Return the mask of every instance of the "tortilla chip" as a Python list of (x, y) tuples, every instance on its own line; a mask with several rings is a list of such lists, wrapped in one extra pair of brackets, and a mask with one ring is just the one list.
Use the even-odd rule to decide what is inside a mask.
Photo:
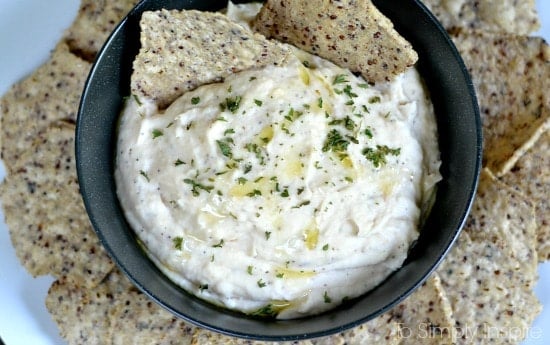
[(539, 261), (550, 260), (550, 205), (548, 200), (550, 193), (550, 131), (546, 131), (533, 146), (518, 160), (516, 164), (507, 174), (503, 175), (501, 179), (504, 183), (527, 196), (535, 204), (535, 212), (537, 223), (537, 242), (536, 244)]
[(1, 155), (8, 173), (12, 173), (21, 155), (29, 150), (37, 135), (38, 131), (54, 121), (62, 120), (75, 123), (81, 93), (90, 68), (90, 64), (71, 54), (66, 44), (62, 43), (57, 46), (49, 60), (23, 81), (15, 84), (0, 100), (0, 131), (2, 139)]
[(93, 286), (98, 284), (108, 272), (112, 270), (113, 265), (100, 243), (89, 222), (79, 191), (74, 163), (74, 124), (61, 123), (57, 126), (51, 126), (38, 133), (31, 147), (18, 159), (17, 164), (13, 166), (14, 172), (7, 176), (1, 187), (0, 193), (5, 214), (5, 218), (17, 256), (25, 268), (34, 276), (50, 274), (58, 278), (64, 276), (82, 286)]
[(266, 40), (263, 36), (256, 34), (229, 20), (226, 16), (219, 13), (196, 11), (161, 10), (143, 13), (140, 23), (141, 29), (141, 49), (134, 62), (134, 70), (131, 80), (131, 89), (133, 94), (154, 101), (159, 108), (164, 108), (186, 91), (193, 89), (200, 85), (218, 81), (233, 73), (255, 67), (282, 63), (288, 53), (288, 49), (280, 44)]
[(226, 336), (203, 329), (197, 328), (193, 336), (192, 345), (199, 345), (220, 344), (237, 345), (242, 345), (246, 344), (255, 345), (282, 345), (286, 344), (317, 345), (334, 345), (357, 344), (367, 345), (371, 344), (376, 345), (398, 345), (401, 341), (399, 337), (400, 331), (399, 325), (388, 312), (364, 324), (342, 333), (320, 338), (290, 342), (272, 342), (254, 341)]
[(246, 339), (232, 337), (213, 332), (197, 327), (192, 337), (191, 345), (214, 345), (218, 344), (233, 345), (290, 345), (294, 344), (307, 345), (345, 345), (344, 341), (341, 337), (335, 336), (328, 337), (317, 339), (297, 341), (279, 342), (254, 341)]
[(415, 64), (418, 57), (410, 44), (394, 30), (392, 22), (386, 17), (368, 0), (350, 0), (334, 2), (330, 0), (314, 1), (282, 0), (268, 0), (261, 9), (254, 24), (254, 29), (268, 37), (292, 44), (304, 50), (322, 57), (354, 72), (360, 72), (365, 79), (370, 82), (389, 81)]
[(361, 344), (365, 345), (372, 344), (381, 344), (394, 345), (401, 344), (402, 338), (402, 331), (399, 323), (391, 313), (386, 313), (368, 322), (344, 332), (340, 334), (344, 339), (346, 344)]
[(480, 29), (495, 32), (506, 32), (527, 35), (539, 29), (540, 23), (537, 13), (535, 0), (525, 0), (521, 1), (513, 0), (424, 0), (423, 3), (429, 8), (446, 29), (454, 29), (459, 27), (469, 29)]
[(542, 38), (509, 35), (505, 34), (491, 34), (478, 31), (472, 32), (454, 32), (452, 37), (466, 64), (477, 92), (483, 126), (484, 144), (484, 164), (499, 176), (510, 170), (517, 160), (538, 138), (550, 126), (550, 53), (550, 48)]
[(77, 17), (70, 27), (66, 30), (65, 39), (69, 46), (72, 52), (86, 60), (92, 62), (108, 37), (115, 27), (121, 20), (138, 2), (138, 0), (124, 0), (120, 1), (98, 0), (82, 0)]
[(117, 344), (127, 344), (140, 345), (153, 344), (180, 345), (191, 344), (192, 336), (196, 328), (185, 323), (153, 302), (147, 297), (141, 293), (134, 290), (130, 289), (120, 294), (115, 295), (119, 302), (112, 316), (111, 325), (113, 329), (111, 340), (102, 339), (103, 343), (116, 345)]
[(451, 305), (437, 273), (434, 273), (423, 285), (404, 301), (391, 310), (392, 315), (397, 318), (401, 327), (401, 333), (402, 337), (407, 339), (407, 344), (452, 344), (456, 343), (455, 321), (453, 318)]
[(451, 304), (456, 325), (457, 344), (504, 344), (517, 343), (525, 337), (533, 321), (542, 308), (533, 292), (531, 277), (525, 278), (524, 266), (507, 248), (503, 248), (491, 242), (473, 241), (464, 230), (452, 250), (437, 270)]
[(105, 344), (104, 339), (109, 339), (114, 331), (111, 326), (111, 320), (112, 310), (118, 302), (115, 295), (113, 295), (107, 285), (103, 284), (92, 290), (85, 289), (66, 280), (61, 279), (54, 282), (50, 288), (46, 300), (46, 306), (55, 322), (58, 326), (61, 337), (65, 339), (69, 344), (87, 344), (96, 345)]
[(186, 324), (148, 299), (135, 288), (121, 272), (115, 269), (99, 285), (92, 289), (87, 289), (63, 279), (54, 282), (48, 293), (46, 305), (60, 330), (60, 334), (70, 345), (81, 344), (189, 344), (195, 328)]
[(471, 215), (468, 219), (465, 228), (472, 240), (491, 243), (508, 252), (510, 256), (522, 263), (524, 276), (526, 281), (530, 279), (532, 288), (537, 277), (537, 253), (535, 249), (536, 239), (536, 225), (534, 205), (521, 194), (495, 178), (488, 169), (482, 169), (477, 194), (471, 211)]

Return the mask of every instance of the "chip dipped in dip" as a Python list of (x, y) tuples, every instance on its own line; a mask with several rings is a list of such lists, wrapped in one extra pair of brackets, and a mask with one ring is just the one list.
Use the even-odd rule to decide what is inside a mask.
[(118, 196), (126, 217), (149, 256), (170, 279), (190, 292), (217, 305), (251, 314), (285, 319), (320, 313), (373, 288), (402, 265), (410, 245), (417, 237), (421, 216), (438, 180), (439, 157), (433, 109), (416, 70), (411, 69), (391, 82), (371, 85), (348, 71), (316, 56), (291, 48), (291, 54), (284, 64), (251, 69), (230, 75), (221, 82), (204, 85), (185, 93), (164, 111), (158, 111), (155, 103), (130, 96), (122, 113), (118, 137), (115, 176)]

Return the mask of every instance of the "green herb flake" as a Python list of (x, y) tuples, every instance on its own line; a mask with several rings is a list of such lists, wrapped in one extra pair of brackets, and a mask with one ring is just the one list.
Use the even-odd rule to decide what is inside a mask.
[(322, 97), (319, 97), (317, 101), (317, 106), (322, 109), (323, 107), (323, 101)]
[(262, 194), (260, 190), (256, 189), (254, 189), (254, 190), (246, 194), (246, 195), (250, 197), (261, 196)]
[(191, 99), (191, 103), (194, 105), (198, 105), (196, 104), (200, 103), (200, 97), (193, 97)]
[(247, 266), (247, 273), (250, 275), (254, 274), (253, 273), (253, 267), (254, 266), (251, 265)]
[(255, 311), (250, 314), (253, 316), (267, 318), (274, 318), (278, 315), (279, 311), (276, 307), (271, 304), (267, 304), (266, 306), (262, 307)]
[(271, 235), (271, 232), (269, 231), (265, 231), (265, 236), (266, 240), (270, 240), (269, 239)]
[(140, 171), (140, 175), (141, 175), (148, 181), (146, 182), (150, 182), (150, 181), (149, 177), (145, 171), (141, 170)]
[(197, 196), (200, 194), (200, 190), (203, 190), (209, 193), (215, 187), (211, 186), (207, 186), (188, 178), (185, 178), (187, 179), (183, 179), (184, 183), (191, 185), (191, 189), (193, 196)]
[(351, 98), (355, 98), (359, 96), (358, 95), (352, 91), (352, 87), (349, 84), (344, 87), (343, 91), (347, 96)]
[(258, 107), (259, 105), (259, 107), (263, 105), (263, 102), (261, 100), (255, 99), (254, 98), (254, 102)]
[(366, 137), (370, 139), (373, 138), (373, 134), (371, 129), (368, 126), (366, 129), (365, 127), (364, 133)]
[(379, 103), (381, 100), (382, 99), (378, 96), (374, 96), (370, 98), (368, 102), (369, 102), (369, 104)]
[(182, 250), (183, 238), (178, 236), (178, 237), (173, 238), (172, 241), (174, 245), (174, 248), (178, 250)]
[(234, 134), (235, 132), (233, 128), (229, 128), (225, 130), (223, 134), (224, 134), (224, 136), (231, 134)]
[(292, 207), (293, 208), (299, 208), (303, 206), (306, 206), (310, 204), (310, 202), (311, 201), (308, 200), (304, 201)]
[(142, 103), (139, 98), (136, 94), (132, 94), (132, 96), (138, 105), (139, 106), (143, 105), (142, 104)]
[(325, 291), (323, 296), (324, 302), (325, 303), (331, 303), (332, 300), (331, 299), (328, 295), (328, 293), (329, 292)]
[(351, 131), (352, 131), (356, 128), (357, 124), (348, 116), (344, 117), (346, 118), (340, 119), (335, 119), (329, 122), (328, 125), (341, 125), (345, 128)]
[(390, 148), (385, 145), (377, 145), (375, 149), (368, 147), (363, 150), (362, 153), (366, 158), (367, 160), (371, 161), (373, 165), (377, 168), (386, 164), (386, 156), (389, 155), (398, 156), (400, 153), (400, 148)]
[(327, 251), (329, 248), (329, 244), (325, 244), (322, 248), (323, 251)]
[(267, 284), (261, 279), (260, 278), (257, 282), (258, 287), (262, 288), (266, 286)]
[(220, 150), (223, 155), (229, 158), (232, 158), (232, 150), (230, 146), (229, 147), (229, 142), (226, 140), (216, 140), (217, 143)]
[(349, 144), (349, 141), (345, 139), (339, 131), (334, 129), (328, 133), (323, 146), (322, 149), (323, 152), (333, 151), (334, 152), (345, 152)]
[(152, 138), (154, 139), (163, 135), (163, 134), (162, 130), (158, 129), (153, 129), (152, 134)]
[(361, 83), (359, 84), (356, 85), (360, 88), (363, 88), (364, 89), (369, 87), (368, 83)]
[(333, 80), (332, 84), (334, 85), (342, 83), (344, 83), (348, 82), (348, 81), (345, 74), (339, 74), (338, 76), (337, 74)]
[(240, 105), (242, 98), (241, 96), (237, 96), (233, 97), (225, 98), (225, 102), (220, 103), (220, 109), (223, 111), (228, 110), (232, 113), (236, 113), (240, 106)]
[(214, 248), (222, 248), (224, 245), (224, 239), (220, 239), (220, 241), (216, 244), (211, 246)]
[(178, 158), (174, 163), (175, 166), (180, 166), (178, 165), (186, 164), (186, 163), (182, 161), (182, 160)]
[(208, 287), (208, 284), (200, 284), (198, 287), (201, 292), (208, 289), (209, 285)]
[(243, 171), (245, 175), (246, 174), (252, 170), (252, 165), (248, 163), (249, 164), (245, 164), (244, 167)]

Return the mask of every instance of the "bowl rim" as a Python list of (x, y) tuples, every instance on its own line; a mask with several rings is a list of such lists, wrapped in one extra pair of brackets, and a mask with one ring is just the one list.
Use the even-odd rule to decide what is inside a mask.
[[(453, 58), (454, 74), (450, 77), (461, 86), (461, 91), (466, 97), (461, 105), (469, 109), (472, 135), (475, 140), (470, 146), (474, 156), (472, 162), (467, 166), (470, 185), (462, 187), (466, 190), (458, 208), (454, 228), (441, 239), (438, 250), (416, 246), (411, 251), (404, 265), (415, 265), (428, 249), (432, 256), (430, 263), (418, 264), (420, 271), (406, 288), (400, 290), (390, 301), (376, 304), (372, 311), (350, 321), (335, 320), (330, 315), (339, 311), (344, 314), (349, 310), (355, 310), (353, 306), (344, 305), (325, 313), (295, 320), (251, 320), (249, 316), (216, 307), (187, 293), (180, 288), (166, 287), (167, 281), (144, 282), (138, 274), (140, 268), (123, 256), (135, 255), (137, 243), (130, 233), (118, 234), (112, 230), (126, 226), (117, 200), (103, 190), (97, 191), (95, 187), (105, 179), (106, 170), (112, 174), (113, 162), (100, 159), (105, 155), (113, 157), (115, 130), (113, 122), (108, 132), (102, 125), (101, 115), (97, 118), (98, 110), (111, 100), (98, 100), (96, 89), (115, 83), (120, 90), (129, 90), (129, 75), (101, 76), (101, 66), (111, 61), (115, 64), (124, 60), (124, 55), (119, 62), (116, 54), (126, 54), (128, 50), (137, 53), (136, 47), (119, 46), (117, 40), (122, 42), (129, 23), (135, 26), (135, 20), (143, 11), (158, 8), (160, 0), (141, 0), (115, 28), (98, 54), (86, 81), (80, 102), (75, 131), (75, 151), (78, 180), (85, 207), (92, 225), (102, 244), (119, 269), (130, 279), (135, 286), (156, 303), (178, 317), (195, 325), (224, 334), (248, 339), (276, 341), (300, 340), (331, 335), (359, 325), (384, 313), (402, 301), (425, 282), (449, 251), (462, 229), (472, 205), (476, 191), (482, 162), (482, 126), (474, 87), (462, 58), (445, 30), (424, 4), (417, 0), (373, 0), (376, 6), (390, 19), (397, 14), (390, 8), (397, 2), (405, 8), (415, 8), (418, 13), (423, 13), (423, 23), (438, 34), (437, 38), (448, 50), (447, 55)], [(169, 288), (180, 293), (193, 301), (186, 305), (187, 310), (175, 307), (175, 303), (159, 296), (159, 292)], [(223, 1), (208, 0), (198, 4), (192, 0), (182, 1), (172, 0), (169, 5), (180, 7), (182, 3), (200, 9), (223, 7)], [(119, 210), (110, 211), (110, 219), (105, 219), (101, 208), (114, 202)], [(105, 144), (105, 140), (109, 140), (110, 153), (104, 148), (98, 153), (94, 145)], [(117, 94), (119, 114), (122, 107), (122, 100), (129, 94)], [(237, 320), (247, 320), (247, 327), (235, 327)], [(378, 295), (369, 292), (359, 298), (362, 302), (371, 295), (376, 299)], [(293, 325), (290, 332), (286, 331), (287, 327), (295, 323), (302, 324), (303, 330)], [(196, 315), (205, 312), (210, 313), (211, 318), (206, 319)], [(330, 325), (321, 329), (313, 326), (317, 322)], [(394, 281), (401, 272), (402, 268), (390, 276)], [(403, 23), (394, 23), (399, 33)], [(99, 174), (92, 173), (92, 167), (103, 173)], [(96, 134), (102, 130), (111, 134)], [(442, 78), (449, 78), (441, 70)], [(424, 58), (425, 54), (419, 52), (419, 57)], [(408, 32), (402, 31), (403, 36), (407, 37)], [(255, 325), (267, 333), (261, 333)], [(92, 145), (87, 141), (93, 138)], [(420, 74), (426, 78), (425, 71)], [(262, 324), (268, 325), (264, 330)], [(438, 91), (431, 88), (430, 92)], [(438, 116), (438, 131), (440, 125)], [(425, 236), (435, 234), (431, 232)]]

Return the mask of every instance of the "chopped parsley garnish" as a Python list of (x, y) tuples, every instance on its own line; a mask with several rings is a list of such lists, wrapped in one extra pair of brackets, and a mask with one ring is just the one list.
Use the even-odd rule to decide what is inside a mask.
[(208, 287), (208, 284), (200, 284), (198, 287), (201, 292), (208, 289), (209, 285)]
[(222, 248), (224, 244), (224, 239), (222, 239), (216, 244), (211, 246), (214, 248)]
[(258, 106), (262, 106), (263, 104), (264, 103), (260, 100), (256, 99), (254, 99), (254, 103)]
[(379, 167), (387, 163), (386, 156), (389, 155), (398, 156), (400, 153), (400, 148), (390, 148), (385, 145), (377, 145), (375, 149), (368, 147), (363, 150), (362, 153), (366, 158), (367, 160), (371, 161), (374, 167)]
[(304, 201), (292, 207), (293, 208), (299, 208), (303, 206), (306, 206), (310, 204), (310, 202), (311, 201), (308, 200)]
[(317, 104), (319, 108), (323, 108), (323, 101), (322, 97), (319, 97), (317, 103)]
[(358, 97), (358, 95), (356, 93), (352, 92), (352, 88), (349, 84), (344, 87), (343, 91), (348, 97), (353, 98)]
[(254, 153), (256, 157), (261, 165), (265, 165), (265, 158), (262, 151), (261, 147), (255, 143), (247, 143), (245, 146), (246, 150), (251, 153)]
[(323, 296), (325, 304), (326, 303), (331, 303), (331, 299), (328, 295), (328, 293), (329, 292), (325, 291)]
[(240, 106), (240, 105), (242, 98), (241, 96), (236, 96), (234, 97), (226, 98), (224, 103), (220, 103), (220, 109), (223, 111), (228, 110), (232, 113), (236, 113), (236, 112)]
[(374, 96), (370, 98), (368, 102), (371, 104), (378, 103), (382, 100), (381, 99), (379, 96)]
[(182, 160), (178, 158), (174, 163), (175, 166), (180, 166), (178, 165), (186, 164), (186, 163), (182, 161)]
[(163, 135), (163, 132), (159, 129), (153, 129), (152, 134), (153, 139), (154, 139)]
[(247, 273), (250, 275), (254, 274), (253, 273), (253, 267), (254, 266), (251, 265), (247, 266)]
[(223, 134), (225, 135), (223, 136), (230, 134), (234, 134), (235, 132), (233, 128), (229, 128), (225, 130)]
[(268, 317), (273, 318), (277, 316), (279, 312), (272, 304), (267, 304), (267, 305), (251, 313), (251, 315), (261, 317)]
[(366, 129), (365, 127), (364, 133), (369, 139), (372, 138), (373, 138), (373, 134), (370, 128), (368, 126)]
[(143, 105), (142, 104), (142, 103), (139, 98), (136, 94), (132, 94), (132, 95), (134, 99), (138, 105), (139, 106)]
[(203, 190), (209, 193), (215, 187), (211, 186), (207, 186), (197, 182), (191, 179), (187, 178), (183, 180), (185, 184), (189, 184), (193, 187), (191, 189), (193, 196), (197, 196), (200, 194), (200, 190)]
[(265, 282), (264, 283), (262, 279), (259, 279), (257, 282), (258, 287), (262, 288), (266, 286), (267, 284)]
[(345, 152), (350, 142), (344, 138), (340, 132), (336, 129), (332, 129), (327, 135), (322, 150), (324, 152), (330, 151), (337, 152)]
[(323, 251), (327, 251), (329, 248), (329, 244), (325, 244), (322, 248)]
[(335, 77), (332, 84), (335, 85), (335, 84), (344, 83), (348, 82), (348, 81), (345, 74), (340, 74), (336, 76)]
[(265, 231), (265, 236), (266, 240), (270, 240), (269, 239), (271, 235), (271, 232), (269, 231)]
[(291, 107), (287, 114), (283, 117), (290, 122), (292, 122), (296, 119), (300, 117), (304, 113), (301, 111), (296, 111), (292, 108)]
[(261, 196), (262, 194), (260, 190), (256, 189), (254, 189), (254, 190), (246, 194), (246, 195), (250, 197)]
[(225, 140), (216, 140), (217, 143), (220, 150), (223, 155), (229, 158), (232, 158), (232, 150), (229, 144), (230, 142), (231, 141), (227, 140), (228, 138), (223, 139)]
[(328, 125), (342, 125), (347, 129), (351, 131), (355, 129), (356, 125), (356, 123), (348, 116), (344, 117), (346, 118), (340, 119), (335, 119), (329, 122)]
[(182, 249), (183, 239), (183, 238), (178, 236), (178, 237), (173, 238), (172, 243), (173, 241), (174, 247), (174, 248), (180, 250)]
[(193, 97), (191, 98), (191, 102), (193, 105), (197, 105), (200, 101), (200, 97)]
[(141, 170), (140, 171), (140, 175), (142, 175), (147, 181), (148, 182), (150, 181), (149, 177), (145, 171)]

